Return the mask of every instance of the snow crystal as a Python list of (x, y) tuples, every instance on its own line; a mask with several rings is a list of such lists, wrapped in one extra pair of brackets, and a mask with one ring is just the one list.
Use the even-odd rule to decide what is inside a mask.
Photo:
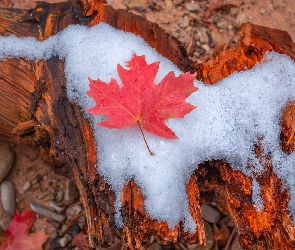
[[(264, 60), (252, 69), (234, 74), (214, 85), (206, 85), (199, 81), (195, 81), (195, 85), (200, 89), (189, 97), (188, 101), (198, 107), (183, 119), (170, 119), (166, 123), (180, 139), (172, 140), (162, 138), (146, 133), (148, 143), (155, 156), (150, 156), (137, 126), (117, 130), (94, 126), (98, 150), (98, 168), (117, 195), (117, 224), (120, 225), (120, 194), (123, 186), (131, 177), (139, 184), (146, 198), (145, 207), (150, 216), (161, 221), (167, 221), (170, 227), (174, 227), (180, 220), (184, 221), (186, 230), (195, 231), (196, 226), (189, 211), (186, 193), (186, 185), (197, 164), (211, 159), (225, 159), (234, 169), (238, 169), (253, 178), (253, 201), (258, 209), (264, 209), (260, 196), (260, 187), (253, 174), (246, 166), (250, 161), (257, 172), (264, 167), (256, 160), (253, 148), (259, 137), (263, 138), (261, 142), (266, 152), (271, 152), (274, 170), (279, 177), (284, 180), (285, 186), (290, 190), (291, 200), (288, 208), (295, 219), (295, 190), (293, 170), (294, 154), (287, 155), (281, 151), (279, 142), (280, 128), (279, 123), (282, 109), (290, 99), (295, 99), (295, 64), (289, 57), (273, 52), (265, 55)], [(145, 55), (148, 63), (160, 60), (160, 69), (157, 75), (157, 84), (168, 71), (175, 71), (176, 75), (182, 73), (178, 68), (151, 48), (138, 36), (111, 28), (109, 25), (101, 23), (91, 28), (76, 25), (70, 26), (63, 31), (43, 42), (39, 42), (32, 38), (21, 39), (14, 36), (0, 38), (0, 58), (11, 57), (22, 57), (39, 59), (57, 55), (65, 61), (65, 69), (67, 84), (67, 94), (70, 100), (77, 102), (83, 109), (93, 107), (94, 101), (85, 94), (89, 88), (88, 77), (109, 82), (112, 77), (120, 82), (117, 70), (118, 62), (125, 68), (125, 62), (129, 61), (133, 54)], [(94, 124), (106, 118), (87, 115)]]

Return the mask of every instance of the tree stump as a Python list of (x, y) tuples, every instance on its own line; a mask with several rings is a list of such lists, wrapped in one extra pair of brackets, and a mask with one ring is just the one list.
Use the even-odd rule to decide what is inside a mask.
[[(52, 164), (55, 171), (65, 175), (73, 175), (80, 193), (87, 218), (90, 247), (106, 247), (113, 243), (116, 230), (114, 219), (114, 207), (115, 195), (96, 168), (96, 156), (100, 149), (95, 148), (92, 128), (81, 112), (80, 107), (68, 100), (65, 89), (64, 62), (53, 56), (50, 60), (33, 61), (20, 58), (7, 60), (0, 62), (0, 138), (7, 140), (32, 145), (39, 149), (43, 157)], [(122, 198), (122, 213), (124, 224), (122, 235), (127, 247), (133, 249), (137, 248), (153, 234), (161, 242), (174, 241), (205, 244), (205, 236), (200, 211), (200, 202), (207, 203), (214, 201), (229, 212), (239, 236), (241, 245), (246, 249), (288, 249), (294, 249), (295, 229), (287, 208), (290, 195), (283, 189), (281, 180), (273, 173), (271, 161), (262, 155), (263, 149), (258, 143), (255, 149), (257, 158), (262, 158), (265, 165), (264, 172), (256, 177), (261, 187), (261, 195), (264, 202), (264, 208), (261, 212), (256, 210), (251, 200), (252, 184), (251, 178), (234, 169), (225, 162), (213, 160), (197, 166), (187, 186), (190, 211), (198, 227), (197, 232), (192, 234), (184, 232), (182, 222), (171, 230), (166, 223), (152, 219), (146, 212), (144, 206), (144, 198), (139, 187), (132, 179), (124, 186)], [(260, 62), (266, 51), (275, 51), (288, 55), (295, 61), (294, 43), (286, 32), (246, 23), (241, 27), (239, 44), (235, 47), (217, 47), (211, 59), (201, 64), (194, 63), (186, 56), (186, 51), (179, 41), (165, 32), (156, 24), (123, 10), (115, 10), (103, 1), (95, 0), (78, 0), (78, 1), (53, 4), (41, 2), (32, 10), (16, 10), (0, 9), (0, 35), (5, 36), (12, 34), (22, 37), (31, 36), (42, 40), (56, 34), (71, 24), (82, 24), (92, 26), (102, 21), (118, 29), (131, 32), (142, 37), (148, 44), (173, 62), (183, 71), (197, 72), (197, 78), (209, 84), (213, 84), (234, 72), (252, 68), (256, 63)], [(281, 121), (281, 146), (284, 151), (290, 153), (294, 150), (294, 127), (295, 104), (291, 101), (285, 109)]]

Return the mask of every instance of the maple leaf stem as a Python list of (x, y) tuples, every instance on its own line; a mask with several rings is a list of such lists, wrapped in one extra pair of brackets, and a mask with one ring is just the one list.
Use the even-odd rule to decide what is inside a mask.
[(154, 154), (150, 149), (147, 142), (144, 134), (139, 121), (137, 121), (137, 123), (140, 129), (142, 135), (147, 148), (150, 154), (150, 155), (154, 155)]

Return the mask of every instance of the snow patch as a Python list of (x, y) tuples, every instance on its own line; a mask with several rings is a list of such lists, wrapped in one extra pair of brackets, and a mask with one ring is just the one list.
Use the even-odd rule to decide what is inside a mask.
[[(151, 156), (147, 150), (139, 130), (136, 126), (118, 130), (94, 126), (98, 150), (98, 168), (117, 195), (116, 207), (118, 212), (116, 216), (117, 225), (122, 225), (120, 219), (120, 198), (123, 185), (132, 177), (140, 187), (146, 198), (145, 207), (150, 216), (161, 221), (167, 221), (171, 229), (182, 219), (185, 223), (185, 230), (195, 232), (196, 226), (189, 211), (186, 193), (186, 185), (193, 171), (199, 163), (214, 159), (225, 159), (234, 169), (238, 169), (254, 179), (252, 197), (258, 209), (263, 209), (260, 194), (260, 187), (253, 174), (247, 167), (248, 162), (255, 162), (255, 171), (263, 168), (260, 162), (256, 160), (253, 148), (259, 137), (263, 138), (261, 142), (265, 152), (271, 152), (272, 160), (275, 173), (283, 180), (291, 195), (289, 206), (291, 213), (295, 219), (295, 181), (293, 170), (295, 154), (287, 155), (281, 151), (279, 141), (281, 111), (290, 99), (295, 100), (295, 64), (289, 57), (273, 52), (265, 55), (264, 60), (253, 68), (244, 72), (236, 73), (212, 86), (195, 80), (195, 85), (200, 89), (189, 97), (188, 101), (198, 107), (183, 119), (169, 119), (166, 124), (179, 136), (178, 140), (165, 139), (146, 133), (148, 144), (155, 155)], [(83, 26), (72, 25), (56, 35), (42, 42), (32, 38), (18, 38), (14, 36), (0, 38), (0, 58), (17, 57), (40, 60), (57, 55), (65, 61), (65, 70), (67, 85), (67, 94), (70, 100), (76, 102), (84, 109), (94, 106), (94, 101), (85, 94), (89, 89), (88, 77), (109, 82), (112, 77), (120, 82), (117, 70), (118, 63), (125, 67), (125, 62), (129, 61), (133, 54), (145, 55), (148, 63), (160, 60), (160, 68), (156, 80), (157, 84), (169, 71), (173, 71), (178, 75), (182, 73), (174, 64), (151, 48), (139, 36), (114, 29), (103, 22), (91, 28)], [(105, 118), (99, 116), (88, 116), (94, 125)]]

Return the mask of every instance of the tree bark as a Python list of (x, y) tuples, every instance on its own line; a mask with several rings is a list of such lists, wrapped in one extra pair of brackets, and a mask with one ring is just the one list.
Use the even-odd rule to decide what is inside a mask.
[[(65, 89), (64, 62), (53, 56), (50, 60), (33, 61), (22, 59), (10, 59), (0, 62), (0, 135), (2, 139), (24, 143), (37, 147), (45, 159), (51, 163), (55, 171), (67, 175), (74, 175), (83, 203), (87, 218), (90, 247), (107, 246), (113, 243), (116, 230), (114, 222), (114, 205), (115, 195), (96, 168), (96, 156), (99, 150), (95, 148), (92, 128), (81, 112), (81, 108), (68, 100)], [(171, 230), (166, 223), (152, 219), (146, 212), (144, 206), (144, 198), (139, 187), (132, 179), (124, 186), (122, 197), (122, 213), (124, 224), (122, 235), (127, 247), (133, 249), (137, 248), (153, 234), (161, 242), (176, 241), (205, 244), (205, 236), (200, 211), (200, 202), (207, 203), (214, 201), (229, 212), (240, 238), (240, 242), (244, 248), (251, 249), (255, 246), (259, 249), (294, 249), (295, 229), (287, 208), (289, 199), (289, 193), (283, 189), (281, 180), (276, 176), (272, 169), (271, 161), (264, 156), (262, 146), (257, 144), (256, 151), (257, 157), (262, 159), (265, 164), (264, 173), (257, 174), (256, 179), (261, 187), (261, 195), (264, 202), (264, 208), (261, 212), (256, 210), (251, 200), (252, 180), (247, 176), (221, 161), (211, 161), (197, 166), (187, 186), (187, 192), (191, 214), (198, 226), (197, 233), (184, 232), (182, 222)], [(42, 40), (54, 35), (72, 23), (92, 26), (100, 22), (105, 22), (116, 28), (139, 35), (152, 47), (176, 64), (183, 71), (197, 72), (197, 78), (209, 84), (213, 84), (234, 72), (252, 68), (256, 63), (260, 62), (266, 52), (272, 50), (289, 55), (295, 61), (294, 43), (286, 32), (253, 25), (249, 23), (243, 25), (240, 32), (240, 40), (237, 46), (228, 48), (219, 46), (212, 58), (202, 64), (193, 63), (187, 56), (185, 49), (178, 40), (166, 33), (159, 26), (140, 17), (122, 10), (115, 10), (103, 1), (95, 0), (80, 0), (80, 1), (51, 4), (40, 2), (33, 10), (16, 10), (0, 9), (0, 36), (14, 34), (21, 37), (32, 36)], [(295, 104), (291, 101), (285, 109), (281, 121), (281, 146), (284, 152), (291, 153), (294, 149), (294, 127)]]

